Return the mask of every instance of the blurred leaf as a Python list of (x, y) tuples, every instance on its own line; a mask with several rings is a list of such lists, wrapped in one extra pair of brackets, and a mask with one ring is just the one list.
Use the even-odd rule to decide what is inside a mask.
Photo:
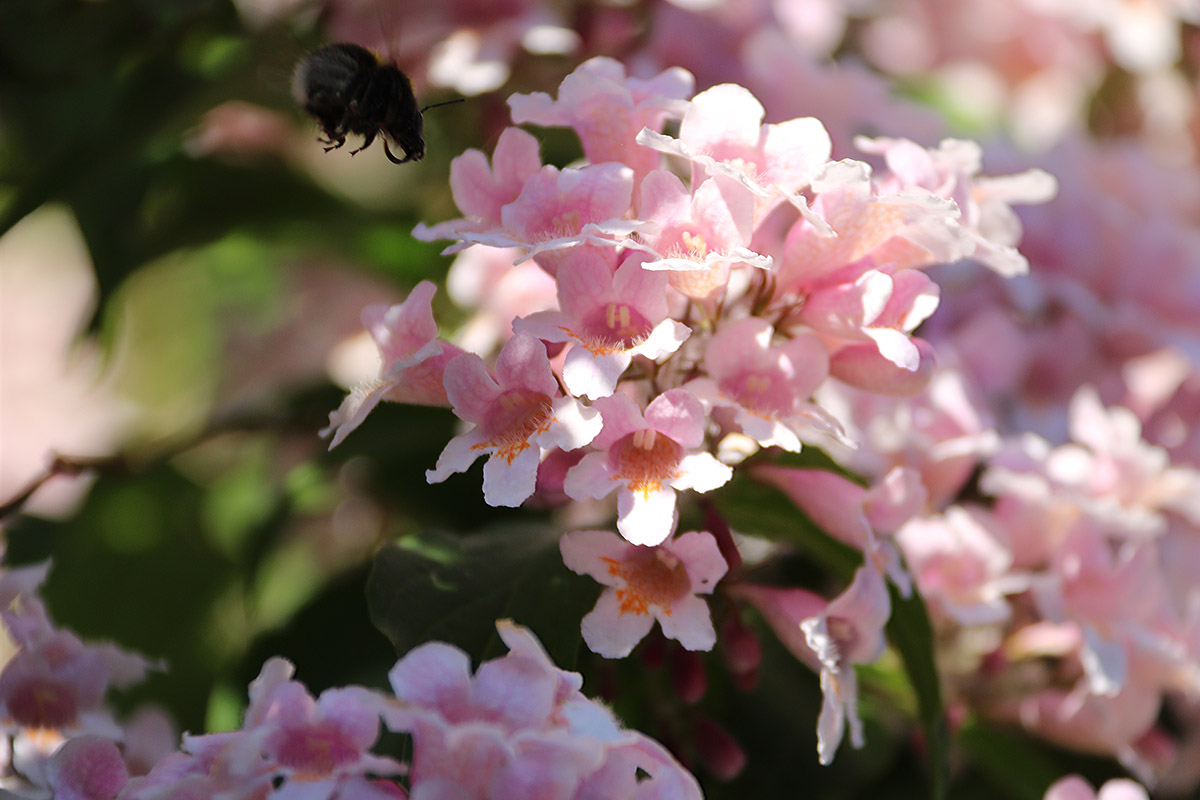
[[(960, 730), (957, 739), (963, 749), (970, 754), (973, 762), (992, 779), (1004, 786), (1019, 800), (1041, 800), (1050, 784), (1064, 775), (1062, 768), (1045, 751), (1026, 738), (997, 728), (972, 718)], [(1018, 770), (1013, 765), (1021, 765)]]
[(529, 526), (485, 529), (466, 537), (430, 532), (406, 537), (378, 551), (366, 589), (372, 621), (391, 640), (399, 655), (428, 640), (446, 641), (463, 649), (478, 661), (501, 652), (496, 643), (495, 620), (507, 617), (532, 628), (558, 665), (569, 668), (576, 660), (580, 640), (579, 621), (597, 599), (596, 584), (567, 572), (559, 557), (557, 532)]
[(949, 737), (941, 695), (938, 669), (935, 661), (933, 634), (926, 607), (915, 586), (911, 597), (903, 599), (893, 585), (889, 584), (893, 612), (886, 627), (887, 637), (903, 661), (905, 671), (916, 695), (919, 717), (925, 736), (930, 772), (930, 797), (934, 800), (942, 800), (946, 795), (949, 772)]

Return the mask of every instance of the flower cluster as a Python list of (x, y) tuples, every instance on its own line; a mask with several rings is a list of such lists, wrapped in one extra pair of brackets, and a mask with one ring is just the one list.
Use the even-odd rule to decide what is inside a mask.
[[(252, 684), (242, 726), (235, 731), (184, 736), (179, 750), (171, 751), (174, 732), (155, 731), (151, 748), (134, 725), (119, 727), (103, 703), (108, 689), (141, 679), (148, 663), (111, 645), (85, 644), (69, 632), (53, 627), (33, 591), (44, 570), (7, 573), (4, 587), (19, 592), (18, 604), (3, 616), (8, 632), (22, 647), (0, 673), (0, 712), (12, 747), (3, 784), (16, 797), (85, 800), (153, 800), (221, 797), (248, 800), (394, 800), (448, 797), (487, 800), (536, 796), (567, 799), (599, 797), (633, 800), (700, 800), (699, 785), (661, 745), (637, 732), (623, 729), (606, 707), (582, 695), (580, 675), (556, 668), (531, 632), (506, 620), (496, 623), (509, 654), (482, 664), (472, 677), (468, 655), (449, 645), (432, 641), (401, 657), (389, 674), (392, 694), (355, 686), (327, 689), (316, 698), (293, 677), (294, 667), (282, 657), (269, 658)], [(383, 728), (412, 736), (413, 746), (409, 764), (374, 752)]]
[[(411, 396), (450, 407), (465, 424), (426, 476), (441, 482), (485, 455), (482, 493), (491, 506), (515, 506), (560, 492), (575, 502), (616, 497), (616, 532), (578, 531), (561, 541), (566, 566), (610, 586), (582, 626), (590, 648), (611, 658), (627, 655), (658, 619), (666, 635), (692, 650), (711, 650), (717, 637), (701, 594), (711, 593), (737, 555), (706, 530), (675, 535), (682, 492), (711, 492), (731, 480), (736, 464), (758, 448), (800, 451), (804, 439), (848, 442), (842, 422), (820, 398), (833, 384), (889, 399), (919, 395), (929, 387), (935, 368), (933, 348), (913, 332), (938, 306), (939, 288), (925, 268), (971, 261), (1008, 277), (1026, 269), (1011, 203), (1043, 201), (1053, 193), (1053, 180), (1038, 170), (1002, 179), (980, 178), (980, 150), (971, 143), (949, 140), (930, 150), (903, 139), (860, 140), (862, 152), (885, 160), (879, 172), (862, 160), (831, 160), (831, 138), (813, 117), (763, 125), (764, 108), (744, 87), (723, 84), (691, 97), (691, 76), (675, 68), (646, 81), (628, 77), (619, 63), (597, 57), (566, 78), (556, 99), (540, 94), (511, 98), (514, 121), (573, 128), (589, 160), (566, 169), (542, 164), (536, 139), (517, 127), (503, 132), (491, 157), (472, 149), (451, 163), (451, 188), (464, 217), (415, 230), (419, 238), (457, 240), (447, 251), (478, 264), (480, 247), (509, 256), (514, 270), (532, 262), (554, 280), (554, 299), (510, 284), (507, 295), (488, 295), (483, 313), (511, 312), (511, 330), (498, 351), (466, 352), (438, 337), (431, 310), (432, 284), (421, 284), (401, 306), (366, 315), (382, 356), (379, 377), (353, 392), (331, 419), (335, 444), (360, 423), (373, 400)], [(897, 530), (927, 495), (915, 473), (899, 473), (857, 503), (863, 522), (842, 526), (848, 541), (868, 555), (866, 566), (842, 599), (812, 608), (801, 628), (830, 703), (820, 721), (822, 760), (830, 759), (847, 721), (855, 744), (860, 743), (852, 664), (872, 661), (883, 651), (881, 628), (890, 613), (883, 575), (908, 587), (894, 544), (874, 535)], [(679, 120), (677, 137), (661, 130), (670, 119)]]

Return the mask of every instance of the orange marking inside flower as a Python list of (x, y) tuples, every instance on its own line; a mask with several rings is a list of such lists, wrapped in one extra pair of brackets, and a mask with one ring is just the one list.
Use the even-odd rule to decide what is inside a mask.
[(579, 330), (571, 330), (563, 328), (594, 356), (605, 355), (624, 351), (635, 347), (647, 338), (652, 328), (648, 320), (631, 305), (619, 301), (609, 303), (592, 311), (581, 322)]
[(663, 484), (679, 475), (679, 464), (683, 455), (683, 448), (668, 436), (662, 435), (653, 429), (644, 428), (627, 435), (616, 443), (611, 451), (615, 462), (614, 479), (625, 481), (629, 490), (642, 492), (646, 496), (661, 489)]
[(648, 614), (653, 606), (667, 616), (671, 616), (673, 603), (691, 592), (691, 581), (682, 562), (664, 547), (638, 547), (625, 562), (609, 558), (601, 559), (606, 563), (609, 574), (619, 579), (616, 589), (620, 614)]
[(477, 450), (493, 450), (493, 457), (504, 458), (509, 464), (529, 447), (531, 437), (547, 430), (553, 421), (551, 399), (545, 395), (521, 387), (502, 392), (496, 399), (481, 426), (486, 428), (488, 438), (472, 447)]

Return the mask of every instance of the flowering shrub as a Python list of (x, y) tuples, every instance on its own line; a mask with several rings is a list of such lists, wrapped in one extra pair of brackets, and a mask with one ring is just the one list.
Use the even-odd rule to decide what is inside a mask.
[[(752, 796), (922, 794), (943, 800), (952, 784), (1023, 799), (1189, 797), (1200, 787), (1200, 594), (1200, 394), (1200, 192), (1196, 188), (1196, 9), (1182, 2), (895, 2), (667, 0), (609, 3), (327, 1), (318, 21), (327, 35), (371, 44), (409, 73), (420, 98), (444, 87), (473, 98), (429, 127), (429, 158), (395, 172), (306, 150), (280, 115), (237, 100), (217, 106), (171, 157), (156, 137), (121, 193), (98, 178), (122, 167), (124, 148), (55, 189), (79, 164), (49, 161), (7, 186), (0, 255), (5, 305), (46, 358), (6, 358), (1, 472), (6, 563), (1, 569), (0, 794), (90, 800), (225, 798), (659, 800)], [(82, 283), (63, 301), (36, 280), (43, 260), (82, 261), (87, 243), (106, 300), (119, 263), (171, 252), (128, 292), (107, 363), (61, 346), (66, 332), (86, 327)], [(357, 252), (390, 262), (408, 291), (312, 267), (323, 231), (256, 224), (288, 217), (228, 177), (274, 157), (275, 204), (355, 228)], [(74, 153), (74, 141), (40, 142), (62, 122), (0, 85), (0, 119), (43, 118), (11, 136), (31, 152)], [(64, 544), (31, 513), (73, 513), (54, 492), (93, 468), (102, 478), (79, 518), (87, 535)], [(262, 286), (230, 264), (270, 271), (263, 229), (294, 235), (308, 282)], [(226, 38), (171, 29), (167, 41), (212, 36), (171, 64), (190, 81), (238, 59)], [(138, 51), (102, 120), (133, 118), (161, 54)], [(139, 703), (172, 674), (189, 687), (182, 737), (167, 713)], [(243, 20), (269, 35), (272, 18), (304, 16), (300, 3), (238, 0)], [(194, 315), (192, 337), (222, 343), (226, 375), (171, 336)], [(290, 306), (278, 329), (241, 315), (272, 289)], [(294, 391), (327, 367), (350, 389), (341, 401)], [(322, 189), (338, 181), (363, 206), (341, 216)], [(89, 637), (128, 616), (121, 639), (149, 656)], [(59, 588), (100, 586), (118, 613)], [(0, 62), (45, 69), (0, 41)], [(199, 253), (184, 254), (222, 225), (239, 227)], [(51, 196), (77, 216), (49, 209), (13, 225)], [(346, 307), (360, 312), (361, 335), (347, 340)], [(138, 561), (148, 551), (171, 553), (157, 572)], [(188, 596), (192, 615), (175, 620), (171, 596)], [(405, 198), (399, 232), (387, 185)], [(82, 42), (91, 35), (84, 15), (67, 21)], [(180, 187), (217, 187), (217, 205)], [(141, 494), (122, 490), (157, 468)], [(1007, 132), (1024, 154), (991, 137)]]

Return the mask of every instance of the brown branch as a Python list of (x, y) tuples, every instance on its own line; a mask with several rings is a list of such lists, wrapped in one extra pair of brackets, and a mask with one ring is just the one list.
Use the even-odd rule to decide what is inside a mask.
[[(92, 457), (63, 455), (50, 451), (50, 464), (12, 498), (0, 505), (0, 522), (19, 511), (44, 484), (58, 476), (77, 476), (89, 472), (104, 472), (115, 473), (131, 471), (135, 462), (124, 453)], [(148, 463), (166, 460), (210, 439), (225, 433), (299, 428), (298, 421), (281, 415), (260, 411), (230, 413), (214, 419), (202, 430), (195, 435), (170, 445), (154, 456), (142, 459), (136, 459), (136, 463)], [(315, 441), (316, 431), (305, 426), (303, 430), (311, 430)]]
[(0, 506), (0, 521), (19, 511), (38, 489), (53, 478), (60, 476), (78, 476), (90, 471), (98, 471), (115, 468), (126, 469), (127, 465), (124, 456), (81, 457), (69, 456), (53, 453), (51, 462), (43, 472), (31, 480), (29, 484), (12, 498)]

